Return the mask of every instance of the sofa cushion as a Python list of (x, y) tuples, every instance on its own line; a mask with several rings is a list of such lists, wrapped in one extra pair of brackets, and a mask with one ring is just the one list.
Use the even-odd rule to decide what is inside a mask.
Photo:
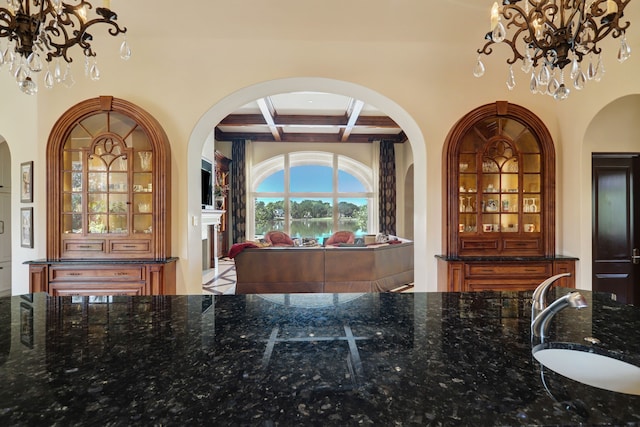
[(349, 244), (353, 244), (355, 241), (355, 236), (353, 232), (349, 231), (338, 231), (328, 238), (324, 245), (334, 245), (344, 243)]
[(290, 237), (286, 233), (279, 231), (269, 231), (265, 236), (265, 241), (270, 244), (274, 246), (292, 246), (295, 244)]

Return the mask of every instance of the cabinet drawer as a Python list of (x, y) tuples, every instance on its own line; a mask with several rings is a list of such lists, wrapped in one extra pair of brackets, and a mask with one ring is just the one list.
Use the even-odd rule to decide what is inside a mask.
[(480, 250), (499, 250), (499, 241), (496, 239), (489, 239), (477, 240), (465, 238), (460, 239), (460, 247), (461, 251)]
[(541, 239), (531, 239), (527, 240), (521, 239), (503, 239), (503, 250), (512, 250), (516, 251), (521, 250), (534, 250), (538, 251), (541, 247)]
[(64, 240), (64, 252), (105, 252), (105, 241), (103, 240), (90, 241), (78, 240)]
[(463, 289), (465, 292), (470, 291), (507, 291), (511, 292), (516, 291), (524, 291), (533, 290), (540, 284), (540, 280), (532, 279), (527, 280), (519, 279), (512, 279), (507, 281), (501, 280), (488, 280), (470, 280), (466, 282)]
[(117, 252), (123, 253), (132, 252), (146, 252), (150, 251), (150, 241), (110, 241), (110, 252), (114, 253)]
[(127, 267), (91, 268), (78, 268), (54, 267), (50, 268), (50, 281), (63, 281), (77, 280), (88, 281), (92, 280), (127, 281), (144, 280), (144, 267)]
[(503, 264), (467, 264), (467, 277), (488, 276), (497, 276), (502, 277), (506, 276), (513, 277), (523, 276), (548, 277), (552, 275), (552, 268), (551, 264), (529, 264), (525, 265)]
[(84, 283), (72, 283), (56, 282), (49, 285), (49, 293), (53, 296), (90, 296), (113, 295), (121, 295), (134, 296), (145, 295), (145, 287), (144, 283), (128, 283), (106, 284)]

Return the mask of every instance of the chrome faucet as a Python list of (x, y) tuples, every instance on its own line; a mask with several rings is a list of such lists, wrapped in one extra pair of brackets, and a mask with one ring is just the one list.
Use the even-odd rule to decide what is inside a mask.
[(571, 276), (571, 273), (567, 272), (568, 273), (561, 273), (548, 278), (542, 282), (538, 286), (534, 291), (532, 297), (532, 304), (531, 321), (533, 322), (538, 313), (539, 313), (547, 307), (546, 301), (547, 297), (547, 293), (551, 286), (559, 279), (563, 277)]
[(540, 337), (543, 342), (546, 337), (548, 337), (549, 324), (551, 319), (560, 311), (567, 307), (571, 307), (579, 309), (588, 306), (586, 299), (578, 292), (571, 292), (557, 299), (534, 318), (531, 325), (532, 340), (534, 336)]

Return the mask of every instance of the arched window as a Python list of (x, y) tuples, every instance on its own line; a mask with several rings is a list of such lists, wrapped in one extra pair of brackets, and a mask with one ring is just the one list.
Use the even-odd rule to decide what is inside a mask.
[(250, 195), (254, 202), (251, 222), (253, 235), (258, 239), (270, 230), (281, 230), (302, 242), (306, 239), (313, 239), (320, 243), (334, 232), (340, 230), (352, 230), (358, 235), (364, 235), (376, 229), (375, 222), (377, 218), (373, 168), (345, 156), (326, 152), (294, 152), (277, 156), (262, 162), (253, 168)]

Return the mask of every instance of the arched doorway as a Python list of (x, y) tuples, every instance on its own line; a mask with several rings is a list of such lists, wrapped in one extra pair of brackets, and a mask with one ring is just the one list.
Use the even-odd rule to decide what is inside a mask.
[(584, 211), (588, 220), (583, 225), (592, 240), (582, 245), (584, 254), (581, 255), (583, 276), (594, 291), (604, 291), (614, 293), (619, 302), (628, 303), (636, 303), (640, 300), (637, 283), (637, 278), (640, 273), (639, 265), (632, 257), (640, 246), (640, 238), (637, 225), (639, 215), (637, 190), (639, 181), (638, 166), (640, 151), (637, 140), (637, 135), (640, 128), (638, 121), (640, 95), (634, 94), (619, 98), (606, 105), (593, 116), (586, 130), (584, 140), (584, 153), (585, 171), (591, 172), (584, 178), (592, 181), (583, 188), (590, 188), (586, 201), (590, 205)]
[[(322, 92), (342, 94), (356, 98), (373, 105), (393, 119), (406, 133), (413, 153), (415, 166), (414, 183), (416, 188), (426, 188), (426, 149), (423, 135), (415, 120), (400, 106), (389, 99), (374, 91), (365, 87), (351, 83), (336, 80), (320, 78), (293, 78), (263, 82), (244, 88), (226, 97), (205, 112), (194, 128), (189, 141), (187, 156), (187, 188), (198, 188), (200, 180), (199, 168), (194, 166), (200, 164), (203, 144), (214, 139), (212, 123), (218, 123), (232, 111), (255, 99), (273, 94), (309, 90)], [(191, 293), (200, 293), (202, 248), (200, 223), (201, 205), (199, 192), (188, 192), (187, 197), (187, 216), (192, 219), (186, 235), (187, 243), (187, 253), (184, 257), (183, 268), (186, 292)], [(414, 223), (415, 249), (414, 256), (416, 260), (426, 259), (426, 222), (427, 200), (425, 192), (414, 195)], [(427, 271), (426, 263), (416, 262), (415, 277), (415, 291), (436, 290), (436, 273)]]
[(7, 142), (0, 135), (0, 296), (6, 296), (11, 295), (11, 260), (12, 256), (11, 239), (11, 156), (9, 147)]

